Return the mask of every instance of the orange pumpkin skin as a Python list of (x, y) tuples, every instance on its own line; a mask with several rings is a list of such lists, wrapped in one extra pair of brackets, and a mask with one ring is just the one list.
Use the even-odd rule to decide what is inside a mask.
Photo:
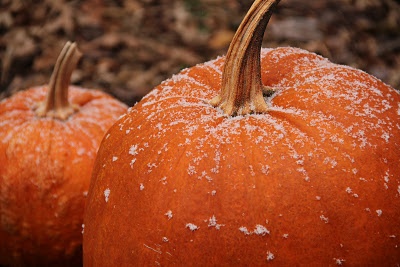
[(126, 110), (126, 106), (115, 99), (99, 91), (70, 86), (69, 91), (70, 101), (81, 109), (64, 121), (45, 117), (37, 117), (34, 110), (38, 103), (44, 101), (48, 90), (46, 85), (23, 91), (0, 102), (0, 241), (0, 264), (7, 266), (70, 266), (81, 262), (82, 228), (83, 211), (95, 157), (101, 140), (107, 130)]
[(266, 99), (270, 109), (268, 113), (231, 117), (225, 117), (220, 110), (205, 102), (215, 96), (220, 90), (224, 57), (185, 70), (158, 86), (110, 128), (100, 147), (93, 173), (84, 220), (84, 266), (169, 266), (257, 266), (267, 264), (279, 266), (332, 266), (344, 264), (351, 266), (394, 266), (400, 262), (400, 95), (394, 89), (360, 70), (334, 64), (315, 54), (296, 48), (262, 49), (261, 62), (263, 85), (275, 87), (276, 93)]

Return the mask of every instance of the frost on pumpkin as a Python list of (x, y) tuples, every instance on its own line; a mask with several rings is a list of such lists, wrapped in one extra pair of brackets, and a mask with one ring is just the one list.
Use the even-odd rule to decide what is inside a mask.
[(329, 224), (329, 218), (323, 215), (320, 215), (320, 217), (321, 221), (322, 221), (327, 224), (328, 222)]
[(275, 256), (272, 252), (268, 251), (267, 252), (267, 261), (272, 261), (275, 257)]
[(199, 230), (197, 229), (201, 228), (196, 225), (192, 223), (188, 223), (186, 224), (186, 228), (187, 228), (193, 232), (194, 231)]
[(169, 210), (163, 215), (166, 215), (169, 221), (171, 218), (172, 220), (173, 214), (171, 210)]
[(164, 185), (165, 185), (169, 182), (167, 182), (167, 177), (164, 177), (160, 179), (160, 182)]
[(208, 226), (209, 227), (215, 227), (215, 229), (220, 230), (221, 226), (224, 226), (224, 224), (218, 224), (215, 215), (211, 216), (213, 217), (210, 217), (208, 221), (209, 221)]
[(110, 194), (110, 189), (108, 188), (104, 190), (105, 203), (106, 202), (108, 202)]
[(270, 231), (268, 229), (261, 225), (256, 225), (256, 227), (253, 232), (254, 233), (257, 235), (265, 236), (266, 234), (270, 234)]
[[(139, 153), (139, 151), (144, 150), (143, 148), (139, 149), (139, 145), (137, 144), (133, 144), (135, 145), (131, 145), (128, 152), (130, 154), (128, 155), (137, 156)], [(132, 159), (130, 163), (131, 168), (133, 168), (134, 164), (136, 161), (136, 157), (132, 158)]]
[(256, 228), (252, 231), (249, 231), (247, 227), (243, 226), (242, 225), (239, 229), (239, 231), (246, 235), (250, 235), (255, 234), (260, 236), (264, 236), (268, 234), (269, 236), (270, 232), (265, 226), (258, 224), (254, 227)]
[(239, 229), (239, 231), (245, 234), (245, 235), (249, 235), (252, 233), (248, 231), (247, 227), (241, 226)]
[(336, 265), (340, 265), (340, 266), (344, 264), (345, 262), (345, 260), (343, 259), (334, 258), (334, 260), (336, 264)]
[(378, 209), (380, 210), (376, 210), (376, 212), (379, 217), (382, 216), (382, 212), (383, 214), (382, 210)]
[(359, 196), (358, 194), (354, 193), (350, 187), (347, 187), (345, 190), (346, 192), (356, 198), (360, 197)]
[(136, 144), (134, 145), (132, 145), (129, 150), (129, 154), (134, 156), (138, 154), (138, 145)]

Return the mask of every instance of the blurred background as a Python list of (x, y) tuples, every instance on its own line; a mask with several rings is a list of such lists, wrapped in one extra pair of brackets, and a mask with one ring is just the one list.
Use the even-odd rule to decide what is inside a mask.
[[(131, 106), (158, 84), (184, 68), (213, 59), (217, 56), (225, 54), (235, 31), (253, 0), (56, 0), (0, 0), (0, 100), (16, 92), (33, 86), (47, 83), (58, 55), (67, 40), (75, 41), (84, 55), (72, 77), (73, 84), (89, 88), (102, 89)], [(344, 64), (361, 69), (379, 78), (396, 89), (400, 89), (400, 0), (282, 0), (271, 19), (264, 38), (264, 47), (294, 46), (318, 53), (336, 63)]]

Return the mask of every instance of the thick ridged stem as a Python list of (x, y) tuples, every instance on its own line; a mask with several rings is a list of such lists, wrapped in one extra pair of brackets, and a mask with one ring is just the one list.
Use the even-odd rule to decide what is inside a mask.
[(222, 86), (220, 94), (212, 99), (210, 102), (213, 106), (221, 108), (227, 116), (240, 115), (244, 115), (252, 113), (265, 113), (268, 109), (263, 97), (263, 93), (264, 87), (261, 80), (261, 70), (260, 55), (263, 37), (265, 30), (274, 8), (278, 4), (280, 0), (256, 0), (253, 4), (240, 25), (231, 43), (226, 56), (224, 69), (222, 77)]
[(64, 120), (77, 111), (77, 107), (69, 103), (68, 98), (68, 92), (71, 76), (78, 62), (82, 55), (75, 43), (67, 42), (61, 52), (58, 58), (48, 85), (48, 92), (46, 100), (40, 104), (36, 110), (36, 114), (41, 117), (49, 117)]

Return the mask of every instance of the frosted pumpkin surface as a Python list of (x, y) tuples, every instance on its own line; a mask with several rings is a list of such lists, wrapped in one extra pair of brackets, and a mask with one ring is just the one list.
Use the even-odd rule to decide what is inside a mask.
[[(222, 262), (234, 264), (249, 262), (264, 263), (268, 262), (285, 263), (287, 258), (296, 256), (300, 264), (314, 262), (302, 249), (313, 248), (326, 264), (374, 263), (374, 252), (382, 256), (382, 244), (390, 243), (387, 255), (400, 255), (400, 228), (387, 226), (400, 225), (400, 96), (398, 92), (362, 71), (334, 64), (317, 55), (296, 48), (262, 49), (262, 84), (275, 88), (275, 94), (265, 98), (269, 108), (269, 113), (230, 117), (223, 116), (222, 111), (209, 105), (208, 101), (219, 93), (224, 59), (220, 58), (183, 71), (158, 86), (114, 125), (100, 149), (95, 181), (92, 186), (94, 200), (90, 207), (106, 212), (107, 216), (92, 217), (102, 225), (107, 225), (107, 229), (94, 229), (90, 238), (101, 233), (108, 236), (107, 247), (122, 243), (144, 262), (170, 263), (210, 257), (210, 263), (218, 263), (219, 255), (226, 255)], [(113, 232), (118, 230), (130, 233), (131, 237), (119, 239)], [(108, 202), (104, 202), (104, 191), (108, 188), (113, 192)], [(160, 253), (154, 253), (145, 247), (154, 244)], [(355, 250), (373, 254), (362, 256)], [(129, 226), (117, 222), (132, 222)], [(371, 242), (357, 243), (368, 238)], [(334, 239), (325, 242), (328, 236)], [(231, 248), (239, 243), (240, 248)], [(86, 222), (85, 235), (89, 227)], [(164, 236), (169, 242), (162, 242)]]

